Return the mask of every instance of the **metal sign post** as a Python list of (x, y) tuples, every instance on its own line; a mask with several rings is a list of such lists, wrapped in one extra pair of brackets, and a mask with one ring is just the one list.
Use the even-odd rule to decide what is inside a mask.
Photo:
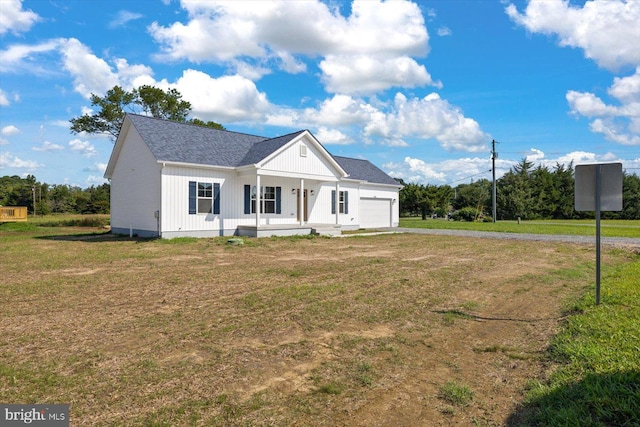
[(601, 275), (600, 271), (601, 261), (601, 228), (600, 230), (601, 222), (601, 195), (602, 173), (602, 165), (596, 165), (595, 175), (595, 205), (596, 227), (596, 305), (600, 305), (600, 281)]
[(610, 163), (608, 164), (577, 165), (575, 169), (575, 211), (595, 211), (596, 223), (596, 305), (600, 304), (600, 281), (601, 275), (600, 271), (601, 259), (601, 210), (622, 211), (622, 163)]

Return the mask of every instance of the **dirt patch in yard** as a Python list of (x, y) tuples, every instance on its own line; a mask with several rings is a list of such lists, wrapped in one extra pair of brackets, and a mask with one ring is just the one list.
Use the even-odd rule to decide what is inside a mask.
[[(444, 236), (395, 235), (337, 238), (248, 240), (245, 245), (229, 246), (224, 239), (205, 239), (187, 243), (118, 239), (61, 239), (42, 241), (25, 238), (21, 255), (0, 259), (0, 266), (5, 273), (0, 296), (5, 302), (1, 316), (0, 400), (6, 402), (71, 403), (72, 425), (153, 424), (184, 425), (320, 425), (363, 426), (504, 425), (521, 404), (528, 381), (546, 377), (550, 367), (544, 351), (563, 321), (563, 306), (591, 287), (593, 252), (589, 247), (571, 244), (486, 240)], [(471, 399), (461, 403), (446, 398), (442, 386), (452, 383), (470, 390)], [(602, 266), (627, 260), (624, 252), (605, 250)]]

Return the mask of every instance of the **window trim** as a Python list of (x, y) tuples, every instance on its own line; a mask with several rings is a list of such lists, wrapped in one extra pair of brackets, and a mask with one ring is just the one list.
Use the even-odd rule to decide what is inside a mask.
[[(281, 186), (261, 186), (260, 192), (260, 214), (271, 215), (277, 215), (281, 214)], [(244, 197), (245, 203), (244, 214), (256, 214), (256, 194), (253, 193), (253, 187), (256, 186), (244, 185)], [(273, 198), (265, 198), (266, 188), (273, 189)], [(273, 204), (273, 211), (266, 212), (266, 207), (268, 203), (270, 205)]]
[[(188, 211), (189, 215), (206, 215), (213, 214), (215, 215), (220, 214), (220, 183), (204, 181), (189, 181), (189, 196)], [(208, 212), (200, 212), (200, 202), (204, 200), (210, 200), (211, 202), (210, 208)], [(207, 185), (211, 187), (208, 188), (201, 188), (201, 184), (203, 186)], [(204, 196), (201, 196), (201, 190), (204, 190)], [(209, 198), (207, 189), (212, 194)]]
[(349, 190), (340, 190), (336, 198), (336, 190), (332, 190), (331, 197), (332, 198), (331, 203), (331, 213), (334, 214), (336, 213), (336, 205), (338, 205), (338, 214), (349, 214), (348, 207), (348, 196)]
[[(213, 213), (213, 184), (208, 182), (197, 182), (197, 214), (208, 214)], [(204, 211), (200, 209), (208, 205), (208, 211)], [(205, 202), (204, 204), (200, 202)]]

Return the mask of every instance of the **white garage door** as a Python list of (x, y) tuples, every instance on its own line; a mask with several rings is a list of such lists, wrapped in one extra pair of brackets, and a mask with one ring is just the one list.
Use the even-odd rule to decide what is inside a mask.
[(391, 227), (391, 199), (368, 198), (364, 198), (360, 200), (359, 210), (360, 218), (360, 227), (364, 228)]

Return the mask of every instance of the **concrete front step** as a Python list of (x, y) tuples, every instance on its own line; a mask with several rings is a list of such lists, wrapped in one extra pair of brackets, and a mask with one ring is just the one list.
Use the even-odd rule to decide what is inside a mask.
[(316, 235), (325, 236), (340, 236), (342, 233), (340, 227), (334, 226), (322, 226), (320, 227), (316, 226), (312, 228), (311, 233)]

